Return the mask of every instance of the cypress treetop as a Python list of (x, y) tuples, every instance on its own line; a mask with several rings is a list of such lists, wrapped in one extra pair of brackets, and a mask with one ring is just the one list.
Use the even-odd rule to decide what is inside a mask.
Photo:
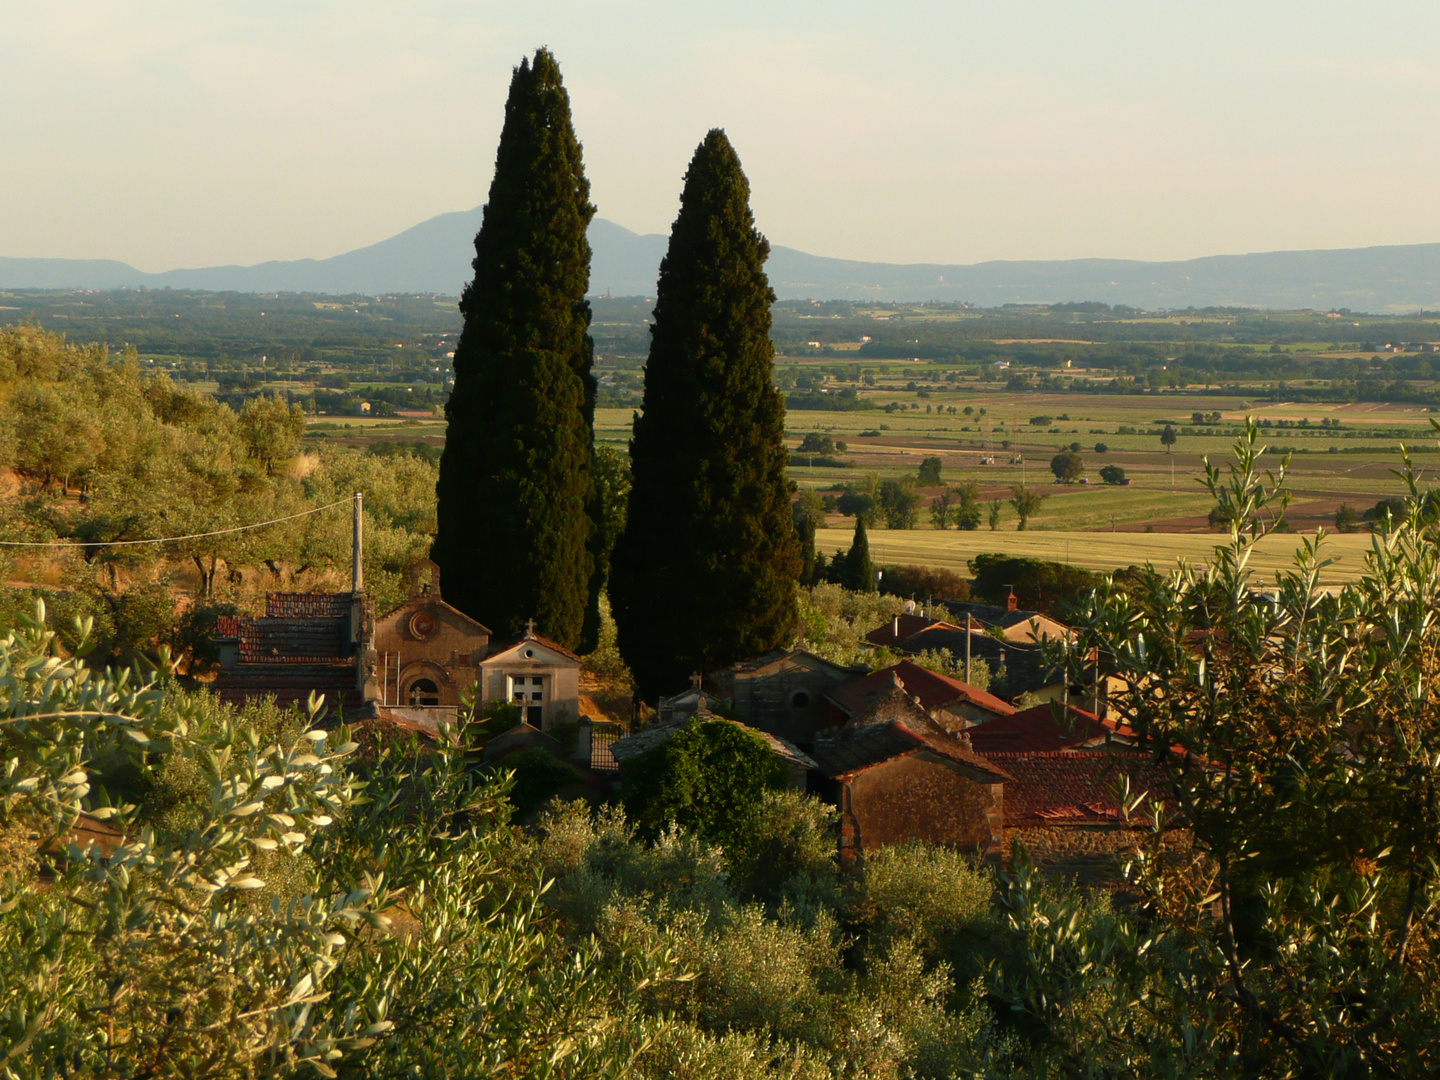
[(614, 550), (610, 586), (620, 648), (647, 700), (682, 688), (691, 672), (726, 665), (766, 651), (788, 640), (796, 620), (795, 584), (801, 557), (785, 473), (784, 400), (773, 384), (770, 306), (775, 300), (762, 267), (770, 247), (755, 227), (749, 204), (749, 185), (733, 147), (722, 131), (712, 130), (697, 150), (686, 173), (680, 208), (659, 275), (642, 411), (635, 420), (631, 449), (633, 483), (626, 527)]
[(871, 558), (868, 543), (868, 534), (863, 516), (857, 516), (854, 536), (845, 561), (844, 585), (853, 591), (860, 592), (875, 592), (875, 570)]
[(543, 48), (514, 70), (489, 198), (475, 243), (474, 278), (460, 297), (464, 326), (455, 354), (455, 384), (447, 406), (447, 435), (438, 484), (438, 531), (431, 555), (443, 570), (447, 599), (500, 634), (517, 633), (532, 616), (541, 632), (570, 647), (579, 644), (593, 567), (591, 539), (594, 384), (587, 293), (591, 252), (585, 233), (594, 212), (566, 93), (555, 58)]

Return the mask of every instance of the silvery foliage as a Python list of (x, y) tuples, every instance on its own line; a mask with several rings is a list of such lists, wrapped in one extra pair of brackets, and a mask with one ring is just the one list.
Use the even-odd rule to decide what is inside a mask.
[[(0, 1076), (22, 1080), (41, 1077), (361, 1075), (374, 1078), (446, 1075), (523, 1077), (627, 1075), (661, 1028), (636, 1011), (647, 986), (686, 976), (674, 951), (661, 941), (603, 952), (594, 940), (566, 943), (542, 901), (550, 883), (525, 866), (526, 841), (509, 827), (511, 777), (477, 769), (444, 729), (436, 746), (380, 737), (361, 762), (346, 735), (312, 727), (323, 703), (310, 701), (311, 727), (287, 743), (266, 743), (203, 696), (175, 693), (164, 673), (98, 672), (60, 653), (40, 608), (34, 620), (0, 641), (0, 990)], [(96, 785), (97, 763), (128, 756), (143, 769), (179, 755), (198, 766), (208, 792), (186, 836), (162, 843), (134, 806), (114, 805)]]
[[(99, 671), (61, 653), (40, 603), (33, 618), (0, 640), (0, 824), (14, 854), (0, 885), (0, 1074), (9, 1077), (261, 1073), (302, 1062), (327, 1075), (330, 1061), (386, 1032), (384, 993), (379, 991), (318, 1023), (314, 1010), (353, 940), (380, 923), (363, 888), (260, 903), (255, 896), (267, 884), (255, 867), (257, 856), (297, 854), (352, 804), (356, 791), (341, 762), (355, 748), (343, 736), (310, 728), (286, 745), (262, 745), (253, 732), (204, 714), (201, 698), (166, 694), (165, 672)], [(160, 843), (152, 829), (137, 825), (136, 806), (112, 803), (95, 785), (92, 761), (128, 755), (143, 768), (159, 754), (183, 754), (197, 761), (209, 789), (200, 823), (177, 843)], [(44, 868), (39, 880), (23, 871), (39, 858)]]

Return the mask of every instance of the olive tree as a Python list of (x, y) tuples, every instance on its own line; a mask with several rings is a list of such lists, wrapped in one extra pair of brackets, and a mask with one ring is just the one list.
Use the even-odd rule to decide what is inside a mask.
[(1251, 423), (1226, 474), (1206, 462), (1207, 482), (1230, 536), (1209, 562), (1161, 573), (1150, 567), (1120, 588), (1100, 589), (1071, 616), (1079, 641), (1063, 650), (1075, 679), (1095, 665), (1127, 687), (1109, 701), (1116, 719), (1134, 729), (1169, 776), (1167, 790), (1123, 799), (1133, 825), (1148, 824), (1127, 871), (1140, 905), (1129, 916), (1045, 887), (1023, 864), (1008, 880), (1000, 901), (1020, 951), (999, 992), (1037, 1024), (1039, 1057), (1081, 1055), (1091, 1076), (1139, 1070), (1148, 1076), (1419, 1076), (1440, 1069), (1440, 989), (1431, 958), (1440, 942), (1440, 792), (1435, 783), (1440, 723), (1432, 689), (1440, 678), (1440, 514), (1420, 490), (1408, 456), (1403, 473), (1411, 491), (1404, 514), (1380, 526), (1360, 580), (1333, 592), (1320, 587), (1327, 558), (1322, 535), (1302, 542), (1293, 568), (1261, 591), (1247, 568), (1255, 545), (1284, 521), (1286, 465), (1273, 475), (1259, 471), (1258, 429)]

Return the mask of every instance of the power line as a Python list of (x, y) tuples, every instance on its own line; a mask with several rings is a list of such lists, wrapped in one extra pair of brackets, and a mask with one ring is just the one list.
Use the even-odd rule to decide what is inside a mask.
[(0, 541), (0, 546), (11, 547), (46, 547), (50, 548), (131, 546), (177, 542), (226, 535), (254, 530), (317, 513), (334, 507), (351, 503), (352, 499), (348, 498), (294, 514), (253, 524), (208, 532), (172, 537), (136, 540), (27, 542)]

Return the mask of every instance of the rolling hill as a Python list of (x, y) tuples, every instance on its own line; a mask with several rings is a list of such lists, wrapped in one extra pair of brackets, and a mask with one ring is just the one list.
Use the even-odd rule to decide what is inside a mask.
[[(1102, 259), (1039, 261), (995, 261), (967, 265), (874, 263), (823, 257), (776, 245), (767, 268), (780, 299), (837, 299), (895, 301), (967, 301), (980, 305), (1096, 301), (1153, 309), (1217, 306), (1332, 309), (1385, 312), (1440, 308), (1440, 243), (1348, 249), (1255, 253), (1163, 262)], [(457, 294), (470, 275), (471, 242), (481, 220), (481, 208), (439, 215), (378, 243), (326, 259), (310, 259), (146, 273), (114, 260), (17, 259), (0, 257), (0, 288), (186, 288), (218, 291), (365, 294), (404, 292)], [(668, 239), (661, 234), (637, 234), (608, 220), (596, 219), (591, 225), (592, 292), (619, 295), (653, 295), (656, 273)]]

